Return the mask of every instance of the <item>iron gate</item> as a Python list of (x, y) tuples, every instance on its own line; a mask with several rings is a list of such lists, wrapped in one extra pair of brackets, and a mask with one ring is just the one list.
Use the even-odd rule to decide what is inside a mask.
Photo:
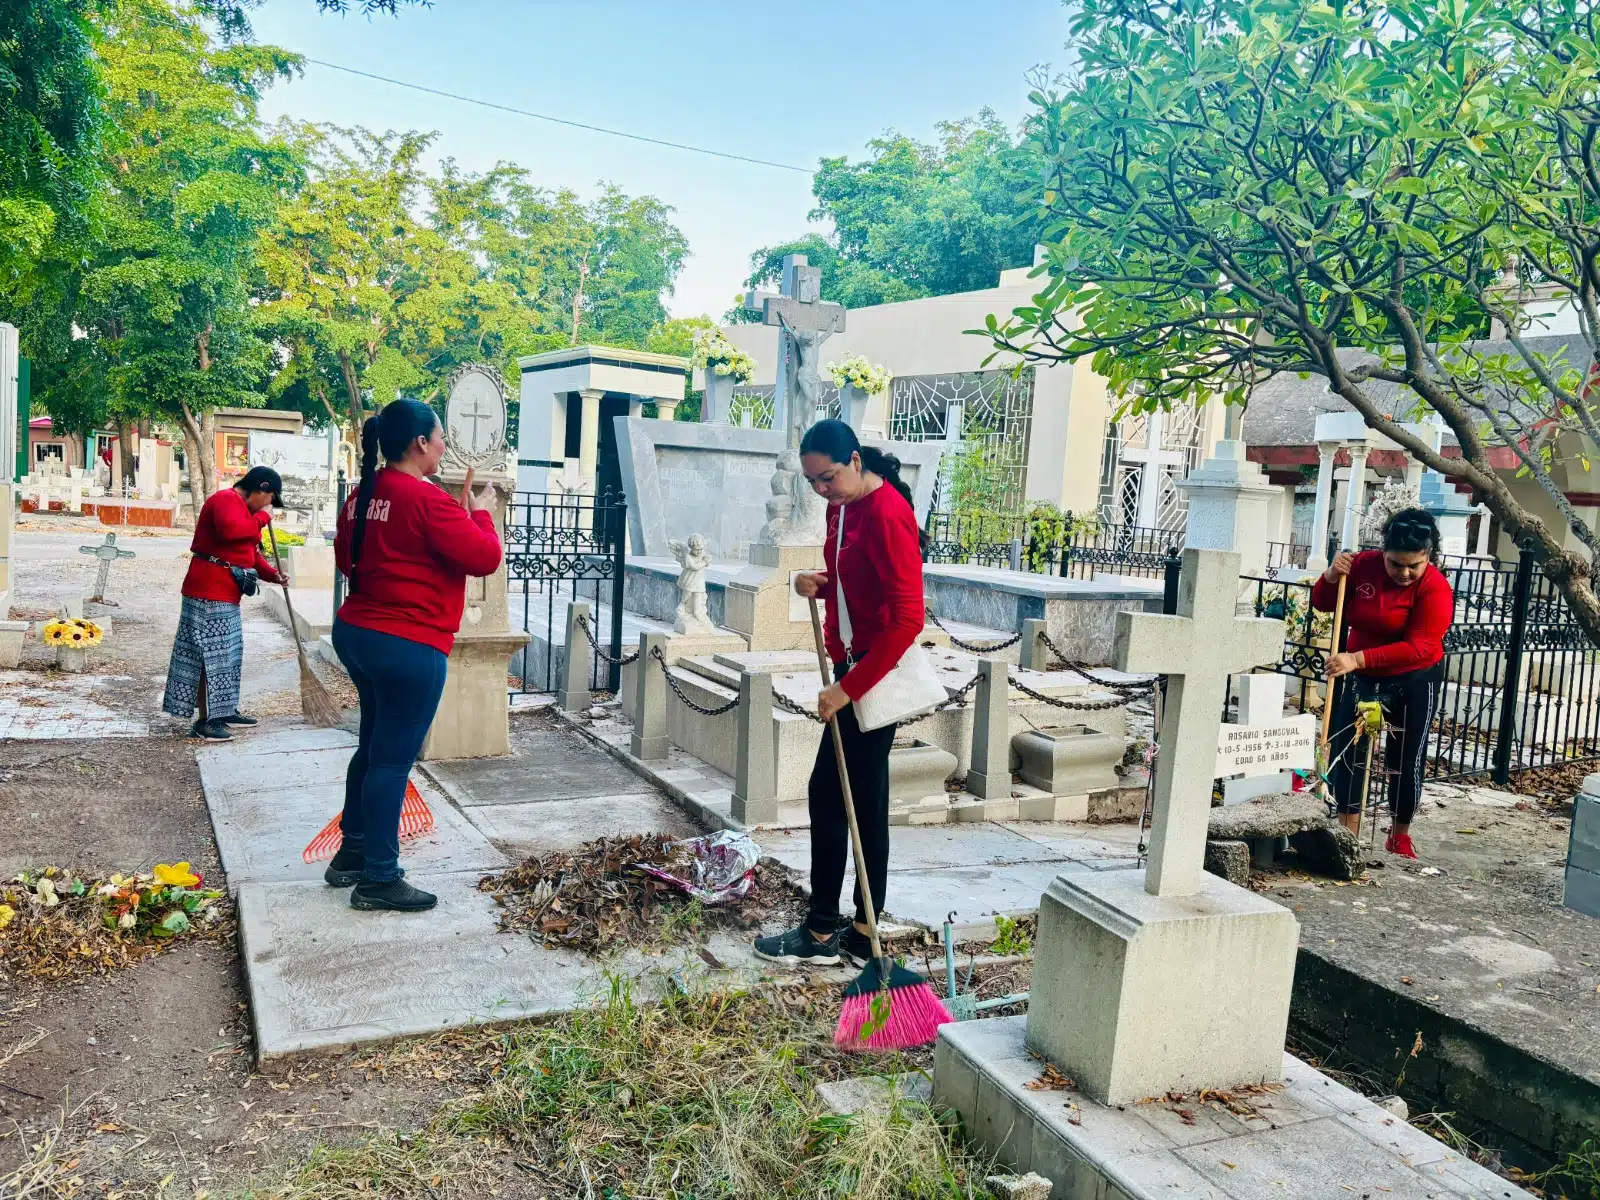
[(575, 600), (589, 601), (592, 642), (590, 689), (615, 692), (620, 688), (626, 539), (626, 499), (622, 493), (608, 490), (594, 496), (559, 493), (516, 492), (507, 513), (506, 550), (510, 620), (532, 635), (530, 645), (512, 660), (513, 690), (523, 693), (555, 690), (564, 659), (568, 606)]

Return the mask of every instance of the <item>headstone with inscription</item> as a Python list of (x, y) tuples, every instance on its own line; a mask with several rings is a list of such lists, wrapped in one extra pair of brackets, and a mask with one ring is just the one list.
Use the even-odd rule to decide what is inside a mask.
[(1311, 713), (1284, 717), (1287, 676), (1275, 673), (1261, 673), (1238, 676), (1238, 722), (1220, 726), (1216, 775), (1223, 781), (1224, 804), (1231, 805), (1262, 795), (1292, 791), (1294, 782), (1293, 771), (1315, 768), (1316, 719)]

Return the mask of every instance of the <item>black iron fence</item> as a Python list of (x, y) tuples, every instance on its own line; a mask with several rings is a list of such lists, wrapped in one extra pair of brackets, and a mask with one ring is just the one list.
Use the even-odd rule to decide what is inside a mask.
[[(1589, 640), (1552, 583), (1541, 573), (1530, 551), (1524, 550), (1516, 564), (1448, 555), (1440, 564), (1455, 595), (1455, 619), (1445, 639), (1444, 680), (1428, 747), (1429, 777), (1443, 779), (1488, 775), (1503, 787), (1513, 772), (1560, 763), (1600, 759), (1600, 652)], [(1283, 656), (1275, 670), (1298, 682), (1289, 698), (1304, 712), (1320, 707), (1332, 617), (1311, 609), (1311, 584), (1253, 577), (1256, 614), (1284, 620), (1288, 624)]]
[(1071, 512), (1041, 516), (978, 512), (931, 512), (925, 525), (929, 545), (924, 557), (926, 562), (1006, 568), (1069, 578), (1093, 579), (1099, 574), (1145, 577), (1161, 577), (1169, 551), (1182, 544), (1182, 532), (1142, 526), (1106, 523), (1093, 518), (1076, 518)]
[(605, 491), (597, 496), (524, 492), (514, 493), (507, 515), (505, 545), (511, 622), (533, 635), (529, 647), (512, 661), (513, 689), (522, 693), (554, 690), (563, 659), (569, 603), (581, 600), (589, 602), (592, 644), (590, 688), (615, 692), (620, 688), (626, 536), (626, 498), (621, 492)]

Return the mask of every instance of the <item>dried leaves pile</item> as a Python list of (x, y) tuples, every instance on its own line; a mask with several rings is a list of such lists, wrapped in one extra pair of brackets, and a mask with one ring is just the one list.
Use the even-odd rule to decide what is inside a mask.
[(505, 873), (482, 877), (478, 889), (492, 895), (500, 908), (500, 929), (528, 933), (549, 948), (569, 948), (592, 954), (625, 947), (658, 947), (696, 941), (711, 927), (755, 929), (768, 917), (803, 911), (803, 906), (783, 867), (764, 859), (757, 867), (755, 886), (744, 900), (707, 908), (670, 885), (639, 870), (639, 866), (683, 867), (676, 838), (659, 833), (601, 839), (575, 849), (531, 857)]

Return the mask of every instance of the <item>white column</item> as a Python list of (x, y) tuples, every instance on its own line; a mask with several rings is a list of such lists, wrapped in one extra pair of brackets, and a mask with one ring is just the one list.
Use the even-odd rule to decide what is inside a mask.
[(1353, 551), (1359, 549), (1359, 527), (1364, 508), (1366, 483), (1365, 478), (1368, 447), (1363, 442), (1350, 446), (1351, 463), (1350, 477), (1347, 485), (1339, 549)]
[(1310, 536), (1311, 543), (1307, 566), (1308, 570), (1319, 573), (1326, 570), (1328, 563), (1326, 552), (1331, 511), (1331, 500), (1334, 483), (1335, 459), (1340, 444), (1333, 442), (1318, 443), (1319, 463), (1314, 514)]
[(1484, 557), (1491, 557), (1494, 549), (1490, 543), (1490, 534), (1492, 515), (1486, 504), (1480, 504), (1477, 508), (1479, 520), (1475, 541), (1475, 545), (1472, 552), (1475, 556)]
[(1163, 446), (1164, 422), (1164, 411), (1157, 409), (1148, 414), (1145, 440), (1146, 460), (1141, 471), (1136, 520), (1136, 524), (1143, 527), (1155, 527), (1157, 523), (1163, 470), (1159, 453)]
[(679, 401), (662, 399), (656, 400), (659, 420), (670, 422), (675, 420), (675, 411)]
[(600, 407), (605, 394), (604, 389), (591, 389), (580, 390), (582, 407), (580, 418), (580, 474), (586, 487), (592, 491), (595, 485), (598, 455)]

